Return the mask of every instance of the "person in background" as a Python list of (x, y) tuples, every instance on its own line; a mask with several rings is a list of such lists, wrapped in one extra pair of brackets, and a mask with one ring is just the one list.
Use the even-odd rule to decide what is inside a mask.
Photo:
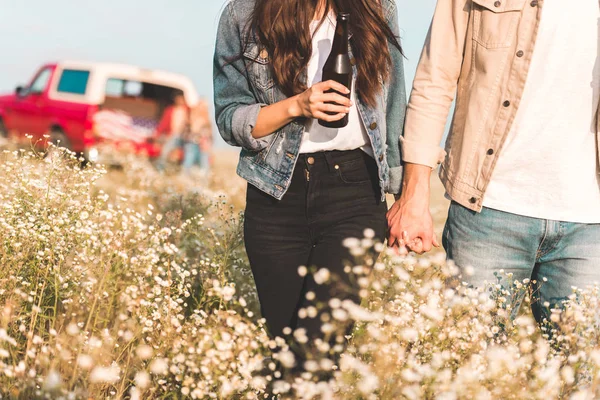
[(202, 100), (190, 110), (190, 127), (189, 132), (185, 135), (185, 139), (183, 145), (184, 150), (183, 173), (189, 175), (193, 167), (197, 166), (203, 174), (208, 173), (210, 166), (210, 152), (212, 145), (212, 132), (207, 103)]
[(184, 146), (184, 135), (189, 129), (190, 111), (182, 92), (178, 91), (173, 95), (173, 105), (166, 108), (159, 124), (156, 130), (155, 137), (159, 137), (162, 133), (167, 135), (157, 165), (158, 171), (164, 171), (169, 155), (175, 150)]

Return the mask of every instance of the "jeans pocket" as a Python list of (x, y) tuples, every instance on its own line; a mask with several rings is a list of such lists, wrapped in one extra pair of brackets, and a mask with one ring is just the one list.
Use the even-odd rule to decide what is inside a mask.
[[(373, 178), (373, 172), (371, 167), (362, 160), (359, 159), (355, 160), (349, 161), (336, 165), (337, 169), (338, 175), (341, 181), (347, 184), (361, 184), (368, 183), (372, 182)], [(375, 175), (376, 177), (376, 170)]]

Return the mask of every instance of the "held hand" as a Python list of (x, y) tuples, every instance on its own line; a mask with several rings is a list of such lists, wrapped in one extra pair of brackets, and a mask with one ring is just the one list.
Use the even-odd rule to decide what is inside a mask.
[(405, 253), (409, 250), (419, 254), (429, 252), (433, 246), (440, 247), (438, 240), (434, 232), (432, 217), (429, 208), (429, 201), (428, 197), (420, 196), (414, 196), (410, 197), (401, 197), (392, 207), (388, 212), (387, 216), (389, 229), (388, 238), (388, 245), (393, 248), (398, 248), (401, 253)]
[[(347, 98), (338, 93), (346, 94), (350, 93), (349, 89), (337, 82), (330, 80), (316, 84), (301, 94), (297, 96), (292, 112), (295, 117), (301, 117), (318, 119), (330, 122), (337, 121), (343, 118), (349, 113), (352, 102)], [(325, 93), (331, 90), (338, 92)], [(327, 113), (335, 113), (332, 115)]]

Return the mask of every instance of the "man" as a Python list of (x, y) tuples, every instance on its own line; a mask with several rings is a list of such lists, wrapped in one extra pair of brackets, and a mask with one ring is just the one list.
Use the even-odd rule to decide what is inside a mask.
[[(548, 304), (555, 306), (572, 293), (572, 287), (582, 288), (600, 280), (600, 192), (598, 158), (598, 100), (600, 91), (599, 24), (599, 0), (563, 2), (552, 0), (439, 0), (416, 76), (408, 110), (404, 137), (402, 141), (405, 170), (402, 196), (389, 212), (390, 244), (422, 253), (437, 245), (429, 209), (429, 180), (431, 170), (443, 162), (440, 172), (447, 194), (452, 200), (443, 239), (448, 254), (463, 270), (462, 280), (477, 287), (499, 282), (494, 274), (502, 270), (513, 275), (503, 285), (509, 288), (512, 281), (530, 279), (537, 282), (538, 301), (534, 313), (539, 322), (547, 316)], [(444, 150), (438, 147), (455, 93), (457, 101), (451, 131)]]

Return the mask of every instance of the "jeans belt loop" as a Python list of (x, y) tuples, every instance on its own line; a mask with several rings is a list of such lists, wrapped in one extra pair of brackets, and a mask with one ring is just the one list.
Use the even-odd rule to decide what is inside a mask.
[(326, 152), (325, 154), (324, 152), (325, 159), (327, 163), (329, 171), (331, 172), (335, 172), (336, 170), (335, 165), (336, 167), (337, 163), (334, 156), (331, 152)]

